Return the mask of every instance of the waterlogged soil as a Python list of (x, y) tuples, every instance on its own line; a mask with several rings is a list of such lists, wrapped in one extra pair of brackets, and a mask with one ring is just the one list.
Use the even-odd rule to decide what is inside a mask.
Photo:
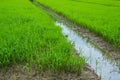
[(41, 8), (47, 12), (48, 14), (49, 15), (54, 19), (58, 21), (60, 20), (61, 23), (61, 21), (66, 24), (71, 25), (70, 27), (76, 32), (82, 36), (82, 37), (87, 39), (89, 41), (94, 45), (105, 53), (107, 53), (104, 55), (109, 55), (110, 56), (113, 61), (114, 59), (119, 67), (120, 65), (120, 48), (118, 48), (113, 45), (106, 40), (101, 37), (95, 33), (91, 31), (90, 31), (82, 26), (76, 24), (70, 20), (66, 18), (66, 17), (61, 14), (57, 13), (56, 12), (52, 10), (47, 7), (46, 7), (40, 3), (39, 2), (35, 2), (34, 0), (33, 4), (37, 5), (36, 6)]
[(93, 71), (92, 72), (90, 68), (87, 64), (82, 73), (83, 74), (69, 73), (65, 73), (64, 71), (60, 73), (58, 72), (54, 73), (56, 72), (46, 71), (39, 73), (38, 70), (33, 67), (31, 68), (21, 65), (17, 65), (19, 66), (9, 67), (8, 69), (4, 70), (0, 70), (0, 80), (99, 80), (97, 75), (95, 75)]

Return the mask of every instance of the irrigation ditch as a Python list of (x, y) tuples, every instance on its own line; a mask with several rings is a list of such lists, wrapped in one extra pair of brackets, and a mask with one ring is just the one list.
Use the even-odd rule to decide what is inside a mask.
[[(51, 18), (55, 21), (55, 25), (61, 27), (63, 35), (66, 36), (67, 40), (74, 44), (73, 46), (79, 55), (81, 55), (85, 57), (87, 61), (88, 66), (89, 65), (91, 65), (86, 67), (88, 72), (87, 75), (90, 76), (89, 74), (92, 74), (92, 78), (89, 79), (96, 80), (100, 79), (103, 80), (119, 80), (120, 78), (120, 49), (116, 48), (111, 44), (106, 41), (102, 38), (96, 34), (86, 29), (81, 26), (81, 28), (79, 25), (75, 24), (70, 20), (69, 20), (64, 16), (54, 11), (43, 5), (42, 4), (35, 1), (31, 2), (38, 7), (44, 10), (47, 14), (51, 16)], [(79, 54), (79, 52), (82, 52), (82, 54)], [(85, 73), (84, 75), (86, 75)], [(86, 80), (88, 80), (87, 78)]]

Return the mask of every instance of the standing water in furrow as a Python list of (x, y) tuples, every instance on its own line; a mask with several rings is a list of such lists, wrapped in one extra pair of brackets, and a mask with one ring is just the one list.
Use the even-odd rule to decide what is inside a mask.
[(115, 61), (111, 61), (110, 59), (106, 59), (108, 58), (104, 56), (102, 51), (91, 44), (92, 43), (87, 42), (87, 40), (82, 38), (81, 36), (76, 33), (71, 29), (67, 26), (69, 25), (64, 25), (64, 24), (57, 21), (56, 20), (55, 24), (63, 29), (62, 30), (63, 35), (67, 36), (68, 41), (72, 42), (70, 43), (73, 44), (75, 49), (78, 53), (81, 52), (83, 53), (79, 55), (81, 55), (85, 57), (87, 62), (95, 72), (97, 75), (101, 77), (101, 80), (120, 80), (120, 70), (118, 66), (115, 65), (117, 65)]

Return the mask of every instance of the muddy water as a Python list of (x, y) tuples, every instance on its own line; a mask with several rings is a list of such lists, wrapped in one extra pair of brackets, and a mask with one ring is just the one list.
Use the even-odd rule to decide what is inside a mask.
[(62, 28), (62, 31), (63, 35), (67, 36), (67, 40), (71, 42), (71, 45), (72, 43), (75, 49), (78, 53), (86, 58), (86, 61), (91, 67), (95, 72), (97, 75), (101, 77), (101, 80), (120, 80), (120, 69), (117, 65), (115, 61), (111, 61), (113, 60), (107, 58), (101, 50), (97, 48), (88, 41), (86, 41), (88, 40), (81, 37), (81, 36), (76, 33), (71, 29), (69, 28), (71, 27), (67, 27), (70, 25), (66, 25), (57, 21), (54, 23), (58, 26)]

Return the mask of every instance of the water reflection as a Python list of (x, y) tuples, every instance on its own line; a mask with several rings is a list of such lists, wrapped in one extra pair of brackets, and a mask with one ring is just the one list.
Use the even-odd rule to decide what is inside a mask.
[(120, 80), (120, 75), (119, 71), (120, 73), (119, 67), (116, 66), (116, 62), (114, 61), (112, 61), (108, 59), (103, 55), (102, 51), (97, 48), (89, 43), (86, 39), (84, 39), (72, 30), (67, 26), (62, 23), (61, 23), (57, 21), (55, 23), (56, 25), (61, 27), (62, 29), (62, 31), (63, 35), (67, 36), (68, 41), (70, 41), (73, 45), (74, 43), (74, 46), (75, 50), (79, 53), (81, 53), (82, 50), (82, 54), (79, 54), (83, 56), (87, 59), (87, 62), (94, 70), (100, 77), (101, 75), (101, 80)]

